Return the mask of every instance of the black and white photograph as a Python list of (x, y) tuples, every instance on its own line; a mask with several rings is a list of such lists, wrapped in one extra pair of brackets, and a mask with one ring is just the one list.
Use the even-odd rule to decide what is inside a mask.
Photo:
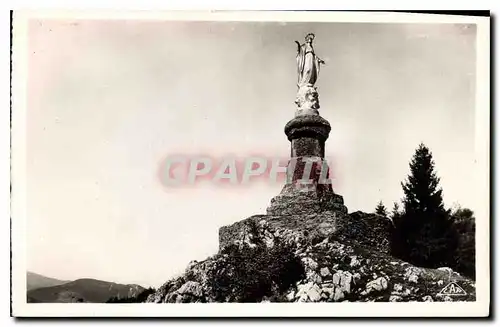
[(79, 316), (198, 317), (215, 316), (356, 317), (379, 316), (482, 317), (490, 315), (490, 16), (479, 16), (392, 12), (220, 11), (200, 12), (22, 11), (12, 12), (12, 126), (11, 132), (12, 314), (17, 317), (64, 317)]

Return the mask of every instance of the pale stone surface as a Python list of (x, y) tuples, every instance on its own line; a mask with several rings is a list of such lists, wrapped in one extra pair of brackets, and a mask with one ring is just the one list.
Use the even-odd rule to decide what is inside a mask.
[(322, 279), (315, 271), (308, 271), (306, 274), (307, 281), (308, 280), (318, 284), (321, 284), (323, 280)]
[(387, 289), (388, 285), (388, 282), (386, 278), (384, 277), (380, 277), (367, 283), (366, 288), (366, 292), (369, 293), (373, 291), (375, 291), (379, 292), (384, 290)]
[(203, 295), (201, 287), (199, 283), (197, 282), (192, 281), (188, 281), (178, 289), (177, 293), (182, 294), (187, 294), (192, 295), (197, 297), (201, 297)]
[(194, 260), (193, 260), (189, 262), (186, 269), (188, 271), (192, 269), (192, 268), (198, 264), (198, 261)]
[(352, 272), (339, 270), (332, 276), (333, 290), (333, 300), (338, 301), (344, 299), (345, 295), (351, 293), (351, 286), (353, 282), (353, 276)]
[(324, 267), (320, 269), (320, 274), (322, 277), (326, 277), (330, 275), (331, 275), (331, 274), (328, 268), (326, 267)]
[(336, 302), (343, 300), (345, 297), (344, 293), (341, 289), (337, 287), (338, 288), (334, 288), (333, 300)]
[(359, 260), (358, 261), (357, 256), (352, 256), (351, 259), (350, 266), (352, 267), (356, 267), (360, 265), (361, 264)]
[(318, 263), (309, 257), (305, 257), (307, 258), (303, 258), (302, 261), (305, 266), (306, 267), (312, 270), (316, 270), (318, 267)]
[(409, 282), (416, 283), (418, 282), (421, 271), (419, 268), (415, 267), (408, 267), (405, 271), (405, 277)]
[(398, 284), (394, 284), (394, 291), (399, 292), (401, 292), (403, 290), (403, 286), (402, 285), (397, 283)]
[[(297, 96), (295, 102), (299, 108), (298, 112), (309, 111), (309, 114), (317, 115), (319, 114), (317, 110), (320, 107), (319, 102), (319, 96), (317, 90), (317, 88), (311, 85), (305, 85), (300, 87), (297, 93)], [(301, 115), (300, 113), (296, 116)], [(301, 114), (306, 114), (305, 112)]]
[(297, 296), (299, 302), (316, 302), (320, 300), (321, 298), (321, 290), (318, 285), (312, 282), (307, 282), (309, 283), (299, 285), (297, 288), (298, 289)]

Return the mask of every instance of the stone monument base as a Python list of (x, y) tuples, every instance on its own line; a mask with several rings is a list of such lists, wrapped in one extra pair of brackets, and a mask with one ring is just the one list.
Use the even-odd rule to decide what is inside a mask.
[(283, 215), (312, 214), (326, 211), (331, 211), (343, 214), (347, 214), (348, 210), (344, 203), (342, 196), (334, 193), (329, 184), (322, 185), (318, 184), (302, 188), (297, 184), (288, 184), (282, 189), (281, 193), (272, 199), (268, 208), (267, 209), (267, 215)]
[(342, 196), (335, 193), (329, 183), (329, 170), (328, 165), (324, 159), (325, 149), (325, 142), (328, 137), (331, 127), (327, 120), (318, 115), (306, 114), (301, 114), (288, 122), (285, 127), (285, 133), (291, 144), (291, 158), (287, 170), (287, 183), (283, 188), (279, 195), (273, 198), (267, 210), (267, 214), (276, 216), (283, 215), (312, 214), (327, 211), (331, 211), (343, 214), (347, 214), (347, 209), (344, 204)]

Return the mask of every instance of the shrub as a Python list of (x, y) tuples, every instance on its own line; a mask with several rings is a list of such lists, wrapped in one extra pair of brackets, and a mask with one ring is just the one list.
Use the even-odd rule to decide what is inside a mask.
[(274, 247), (268, 248), (264, 245), (252, 247), (247, 245), (243, 246), (232, 245), (224, 249), (220, 255), (225, 260), (217, 260), (218, 264), (209, 271), (208, 276), (209, 286), (216, 302), (260, 302), (265, 296), (279, 301), (278, 294), (284, 292), (296, 282), (305, 276), (304, 268), (300, 259), (294, 253), (294, 249), (280, 242), (275, 241)]
[(459, 240), (455, 260), (455, 270), (471, 278), (475, 278), (475, 220), (473, 212), (469, 209), (464, 209), (460, 208), (452, 213), (454, 219), (456, 228), (459, 236)]

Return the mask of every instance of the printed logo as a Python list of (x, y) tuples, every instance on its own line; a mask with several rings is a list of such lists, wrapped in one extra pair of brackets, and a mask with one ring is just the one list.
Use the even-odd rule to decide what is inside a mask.
[(451, 282), (443, 288), (437, 295), (446, 296), (463, 296), (467, 295), (467, 294), (464, 289), (460, 287), (457, 283), (453, 282)]

